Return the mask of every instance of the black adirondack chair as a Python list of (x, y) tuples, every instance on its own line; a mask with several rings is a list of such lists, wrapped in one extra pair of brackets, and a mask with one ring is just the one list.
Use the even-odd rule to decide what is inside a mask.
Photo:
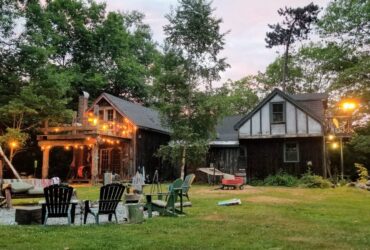
[(91, 207), (91, 201), (87, 200), (85, 201), (84, 224), (86, 224), (87, 217), (90, 212), (95, 218), (97, 224), (99, 224), (99, 215), (105, 214), (108, 215), (108, 220), (111, 221), (114, 214), (117, 224), (118, 222), (116, 213), (116, 209), (119, 203), (122, 199), (123, 192), (126, 187), (120, 184), (114, 183), (112, 184), (108, 184), (101, 187), (100, 192), (100, 197), (98, 201), (98, 207)]
[(73, 192), (73, 188), (69, 186), (63, 185), (51, 185), (51, 186), (44, 188), (45, 203), (42, 205), (45, 212), (45, 216), (43, 219), (43, 224), (46, 225), (48, 218), (65, 217), (69, 218), (68, 219), (68, 223), (69, 225), (74, 222), (74, 213), (76, 204), (71, 204), (71, 200)]

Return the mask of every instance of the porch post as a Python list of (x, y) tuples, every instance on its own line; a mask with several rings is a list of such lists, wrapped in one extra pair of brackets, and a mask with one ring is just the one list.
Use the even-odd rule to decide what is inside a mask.
[(3, 177), (3, 162), (0, 158), (0, 178), (2, 181)]
[(96, 144), (92, 146), (91, 153), (92, 158), (91, 163), (91, 178), (92, 184), (96, 184), (98, 180), (98, 173), (99, 151), (99, 147), (97, 143)]
[(42, 169), (42, 179), (46, 179), (48, 178), (49, 162), (49, 155), (50, 149), (49, 147), (45, 147), (45, 149), (43, 151)]

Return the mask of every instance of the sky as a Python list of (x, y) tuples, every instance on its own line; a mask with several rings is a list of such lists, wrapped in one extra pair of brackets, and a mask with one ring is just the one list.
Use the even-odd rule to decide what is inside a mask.
[[(265, 42), (265, 34), (269, 30), (267, 25), (279, 22), (283, 19), (277, 14), (277, 10), (285, 6), (292, 7), (302, 7), (308, 4), (312, 1), (320, 6), (325, 8), (330, 0), (214, 0), (212, 5), (215, 9), (214, 15), (219, 18), (222, 18), (221, 31), (224, 32), (229, 31), (225, 38), (226, 45), (221, 55), (226, 58), (231, 67), (221, 74), (221, 83), (229, 79), (234, 80), (238, 80), (247, 75), (259, 73), (257, 71), (262, 71), (276, 58), (279, 48), (267, 49)], [(145, 14), (144, 22), (150, 25), (153, 35), (153, 39), (160, 44), (164, 41), (163, 26), (168, 23), (165, 15), (169, 13), (172, 7), (176, 7), (178, 0), (98, 0), (98, 2), (106, 2), (108, 11), (127, 11), (136, 10)]]

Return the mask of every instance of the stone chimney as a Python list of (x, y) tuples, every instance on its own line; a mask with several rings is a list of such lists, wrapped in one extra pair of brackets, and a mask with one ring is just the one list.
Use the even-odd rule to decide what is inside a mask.
[(88, 106), (88, 101), (89, 95), (88, 93), (84, 91), (80, 91), (79, 99), (78, 103), (78, 107), (77, 122), (82, 124), (86, 122), (84, 120), (85, 116), (85, 111), (87, 110)]

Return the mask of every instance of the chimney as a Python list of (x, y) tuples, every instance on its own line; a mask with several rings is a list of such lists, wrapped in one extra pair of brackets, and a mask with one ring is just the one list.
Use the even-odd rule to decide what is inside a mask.
[(88, 105), (88, 101), (89, 95), (88, 93), (84, 91), (80, 91), (80, 94), (78, 103), (78, 107), (77, 122), (83, 124), (84, 122), (85, 114), (86, 109), (87, 111)]

